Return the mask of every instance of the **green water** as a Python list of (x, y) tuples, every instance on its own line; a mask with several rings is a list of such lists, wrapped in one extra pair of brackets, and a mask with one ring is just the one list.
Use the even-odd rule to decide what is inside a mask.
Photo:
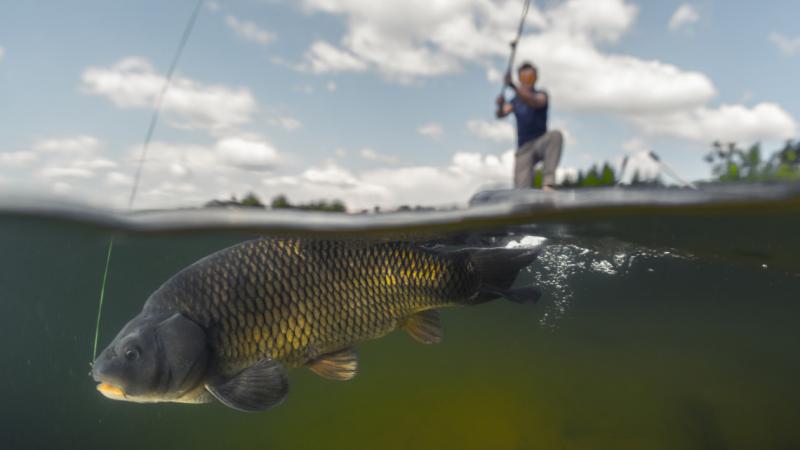
[[(445, 339), (441, 345), (421, 346), (401, 332), (359, 346), (360, 374), (350, 382), (327, 381), (306, 370), (290, 370), (291, 390), (286, 403), (266, 413), (244, 414), (219, 405), (137, 404), (107, 400), (99, 394), (88, 374), (98, 294), (109, 234), (116, 236), (101, 332), (101, 347), (140, 309), (144, 299), (168, 277), (200, 257), (256, 235), (229, 231), (157, 234), (128, 233), (88, 224), (41, 218), (0, 215), (0, 327), (2, 338), (0, 448), (67, 448), (140, 449), (145, 448), (392, 449), (800, 449), (800, 326), (800, 280), (796, 257), (783, 253), (777, 260), (768, 249), (756, 254), (718, 251), (752, 246), (752, 240), (738, 232), (737, 223), (719, 219), (718, 234), (694, 214), (672, 216), (686, 239), (670, 238), (670, 244), (688, 243), (686, 248), (665, 248), (663, 241), (647, 246), (648, 230), (612, 217), (599, 228), (557, 222), (533, 230), (552, 238), (540, 260), (520, 277), (519, 284), (538, 283), (545, 293), (538, 305), (521, 305), (500, 301), (480, 306), (443, 311)], [(763, 230), (779, 230), (799, 219), (796, 209), (758, 216)], [(777, 250), (796, 247), (799, 237), (790, 230), (758, 236)], [(731, 240), (703, 246), (703, 235), (726, 235)]]

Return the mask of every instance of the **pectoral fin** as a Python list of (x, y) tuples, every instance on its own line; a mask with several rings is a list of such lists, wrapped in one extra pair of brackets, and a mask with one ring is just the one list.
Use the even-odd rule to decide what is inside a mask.
[(206, 389), (217, 399), (228, 407), (246, 412), (267, 410), (281, 403), (285, 398), (288, 392), (288, 377), (286, 371), (277, 361), (267, 358), (260, 361), (244, 370), (235, 376), (227, 379), (222, 379), (206, 384)]
[(309, 362), (306, 366), (315, 373), (325, 378), (341, 381), (351, 380), (357, 374), (358, 366), (358, 358), (356, 352), (351, 347), (340, 351), (323, 355)]
[(429, 344), (440, 343), (443, 337), (443, 330), (440, 317), (437, 311), (433, 310), (429, 310), (415, 314), (407, 319), (404, 328), (411, 337), (417, 341), (424, 344)]

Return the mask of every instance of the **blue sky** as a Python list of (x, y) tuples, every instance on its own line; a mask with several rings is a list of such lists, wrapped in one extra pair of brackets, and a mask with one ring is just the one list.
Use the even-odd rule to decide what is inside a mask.
[[(482, 186), (509, 184), (514, 120), (494, 121), (493, 103), (522, 2), (518, 0), (385, 0), (305, 0), (300, 2), (243, 0), (206, 2), (178, 67), (144, 171), (137, 207), (182, 206), (252, 190), (268, 198), (281, 192), (293, 199), (342, 198), (354, 209), (374, 205), (461, 203)], [(562, 168), (564, 174), (606, 160), (616, 163), (629, 154), (643, 172), (655, 170), (639, 152), (651, 148), (686, 178), (703, 179), (710, 173), (702, 158), (712, 140), (762, 141), (768, 150), (797, 135), (800, 101), (793, 82), (800, 70), (800, 32), (795, 25), (800, 9), (798, 2), (581, 0), (535, 1), (520, 48), (520, 59), (532, 59), (541, 69), (541, 86), (551, 93), (551, 125), (568, 133)], [(123, 208), (151, 108), (194, 1), (165, 2), (24, 2), (0, 8), (0, 193), (36, 192)]]

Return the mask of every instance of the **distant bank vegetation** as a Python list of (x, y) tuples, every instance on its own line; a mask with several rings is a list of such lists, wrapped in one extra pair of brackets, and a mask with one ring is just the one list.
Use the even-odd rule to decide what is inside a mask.
[(774, 151), (770, 156), (765, 158), (762, 154), (761, 145), (757, 143), (746, 149), (741, 148), (735, 143), (728, 143), (714, 142), (712, 151), (705, 156), (705, 161), (712, 165), (712, 173), (717, 181), (724, 182), (794, 181), (800, 180), (800, 142), (787, 141), (782, 148)]
[[(330, 201), (326, 200), (313, 201), (308, 203), (291, 203), (285, 195), (279, 194), (272, 199), (269, 205), (270, 209), (292, 209), (313, 211), (334, 212), (346, 212), (346, 206), (341, 200), (334, 200)], [(255, 193), (250, 192), (240, 199), (233, 194), (229, 200), (214, 200), (207, 202), (204, 206), (210, 208), (256, 208), (265, 209), (267, 207)]]
[[(741, 148), (735, 143), (714, 142), (711, 150), (703, 159), (712, 166), (712, 182), (758, 182), (781, 181), (800, 181), (800, 142), (787, 141), (782, 148), (772, 152), (768, 157), (764, 156), (759, 142), (746, 149)], [(557, 187), (568, 189), (613, 186), (620, 184), (620, 174), (610, 163), (605, 162), (602, 166), (594, 165), (587, 170), (580, 170), (576, 178), (565, 178)], [(624, 186), (642, 186), (658, 187), (665, 186), (661, 177), (649, 178), (643, 177), (636, 171), (633, 176)], [(538, 168), (532, 187), (542, 188), (542, 172)]]
[[(713, 182), (723, 182), (800, 181), (800, 142), (788, 141), (783, 147), (773, 152), (767, 157), (762, 156), (761, 144), (755, 144), (745, 150), (734, 143), (715, 142), (704, 160), (711, 165)], [(213, 200), (206, 203), (205, 207), (216, 207), (288, 209), (342, 213), (348, 211), (345, 203), (340, 200), (321, 200), (304, 203), (292, 203), (283, 193), (273, 197), (268, 206), (254, 193), (250, 192), (240, 199), (233, 195), (227, 200)], [(559, 188), (568, 189), (615, 186), (620, 184), (620, 172), (607, 162), (600, 165), (593, 165), (587, 169), (578, 171), (577, 177), (567, 177), (558, 184)], [(661, 177), (649, 178), (642, 177), (637, 171), (624, 186), (641, 187), (663, 187), (664, 183)], [(404, 205), (394, 210), (388, 210), (384, 212), (424, 211), (437, 209), (429, 206), (412, 206)], [(537, 169), (532, 188), (542, 188), (542, 171)], [(383, 212), (376, 205), (372, 212)], [(359, 213), (368, 213), (367, 209)]]
[[(621, 183), (621, 173), (608, 162), (604, 162), (601, 166), (593, 165), (588, 169), (578, 171), (577, 177), (566, 177), (557, 184), (557, 188), (568, 189), (602, 187), (608, 187), (615, 186)], [(630, 181), (624, 185), (639, 187), (650, 186), (654, 187), (665, 186), (660, 176), (648, 178), (641, 176), (639, 172), (635, 171)], [(537, 169), (532, 188), (542, 188), (542, 175), (541, 169)]]

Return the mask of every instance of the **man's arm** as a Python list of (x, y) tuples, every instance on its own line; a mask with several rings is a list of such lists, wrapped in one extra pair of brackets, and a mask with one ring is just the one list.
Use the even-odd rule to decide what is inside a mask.
[(513, 86), (517, 96), (524, 102), (532, 107), (537, 109), (542, 108), (546, 106), (548, 102), (548, 95), (543, 92), (538, 92), (532, 91), (528, 89)]
[(496, 113), (496, 118), (502, 118), (508, 116), (513, 110), (513, 105), (506, 102), (504, 96), (500, 95), (496, 101), (497, 106)]
[(546, 93), (532, 91), (526, 88), (519, 87), (514, 84), (511, 73), (510, 72), (505, 75), (505, 82), (507, 86), (514, 90), (516, 95), (524, 102), (530, 106), (538, 109), (546, 106), (548, 101), (548, 97)]

